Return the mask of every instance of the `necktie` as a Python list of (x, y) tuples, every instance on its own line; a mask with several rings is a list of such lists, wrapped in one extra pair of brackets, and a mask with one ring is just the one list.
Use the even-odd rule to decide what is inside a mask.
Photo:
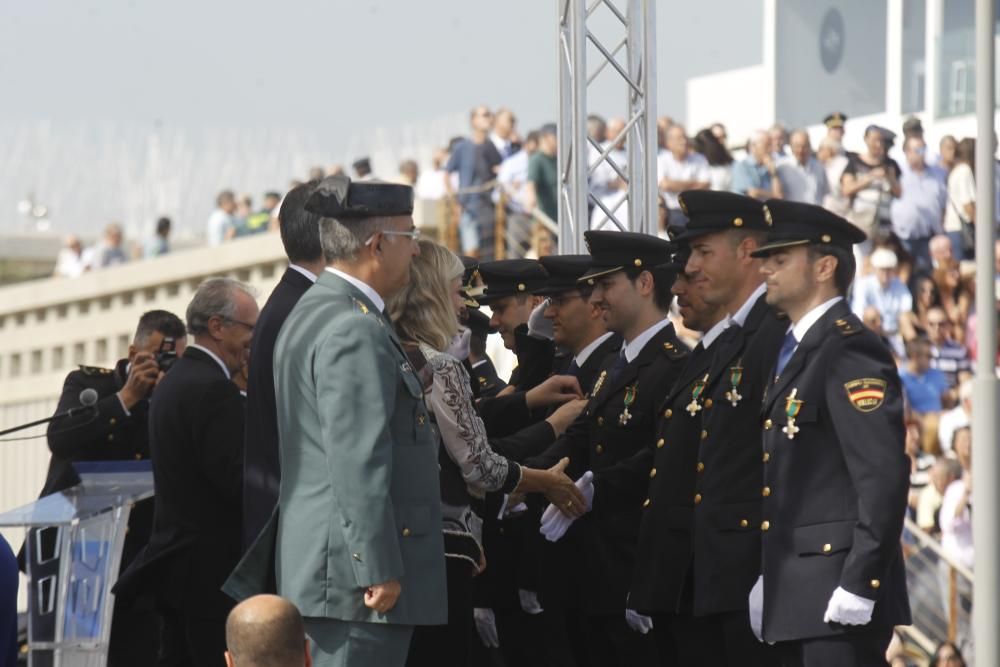
[(575, 358), (574, 358), (568, 368), (566, 374), (574, 377), (578, 377), (580, 371), (580, 367)]
[(625, 354), (624, 347), (620, 352), (616, 360), (610, 370), (609, 376), (610, 381), (614, 382), (623, 369), (627, 366), (628, 363)]
[(784, 338), (777, 362), (775, 376), (779, 377), (792, 356), (797, 345), (797, 341), (792, 331), (789, 331)]

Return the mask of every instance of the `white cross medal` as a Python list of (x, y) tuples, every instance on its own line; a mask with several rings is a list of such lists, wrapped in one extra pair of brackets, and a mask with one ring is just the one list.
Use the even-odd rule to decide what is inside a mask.
[(741, 384), (743, 372), (743, 368), (741, 364), (742, 360), (741, 358), (735, 366), (731, 367), (730, 372), (730, 379), (731, 389), (726, 392), (725, 396), (730, 402), (733, 407), (737, 407), (743, 396), (739, 393), (738, 388)]
[(785, 409), (787, 420), (786, 426), (782, 430), (787, 436), (789, 440), (793, 439), (800, 429), (795, 423), (796, 418), (800, 411), (804, 401), (796, 400), (797, 388), (794, 387), (786, 399), (786, 404)]
[(624, 404), (624, 408), (618, 420), (620, 426), (626, 426), (631, 419), (632, 415), (629, 410), (630, 405), (634, 402), (637, 389), (637, 384), (625, 388)]

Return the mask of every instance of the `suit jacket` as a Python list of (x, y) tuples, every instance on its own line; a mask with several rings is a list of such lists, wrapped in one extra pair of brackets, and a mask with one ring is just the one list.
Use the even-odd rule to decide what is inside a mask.
[[(730, 326), (713, 345), (715, 349), (702, 411), (698, 413), (702, 421), (698, 460), (702, 464), (700, 473), (692, 466), (690, 474), (695, 475), (693, 560), (694, 594), (694, 615), (702, 615), (747, 609), (747, 598), (759, 572), (761, 492), (763, 473), (759, 411), (766, 377), (772, 369), (788, 324), (777, 317), (761, 295), (748, 314), (743, 326)], [(733, 386), (741, 397), (733, 404)]]
[(606, 358), (585, 411), (556, 442), (541, 455), (527, 462), (533, 467), (549, 467), (565, 456), (571, 458), (567, 473), (575, 479), (588, 470), (593, 471), (595, 491), (592, 510), (579, 520), (582, 549), (586, 559), (587, 590), (584, 596), (585, 611), (595, 614), (623, 614), (633, 568), (640, 520), (652, 462), (658, 409), (687, 361), (689, 350), (676, 336), (672, 324), (668, 324), (647, 342), (636, 358), (612, 378), (610, 373), (618, 355)]
[(641, 520), (635, 566), (629, 597), (629, 606), (645, 614), (690, 612), (690, 602), (685, 609), (682, 603), (686, 580), (690, 576), (693, 546), (694, 501), (700, 436), (702, 428), (701, 412), (705, 409), (704, 383), (708, 380), (715, 344), (706, 350), (699, 344), (692, 353), (683, 371), (659, 410), (659, 422), (648, 494), (649, 502)]
[(243, 549), (247, 548), (263, 527), (277, 502), (280, 478), (278, 438), (273, 367), (274, 346), (280, 330), (288, 315), (301, 297), (313, 284), (305, 275), (289, 267), (283, 275), (261, 311), (255, 327), (250, 353), (247, 398), (243, 483)]
[[(784, 641), (905, 625), (911, 622), (900, 542), (909, 486), (910, 463), (904, 451), (903, 394), (890, 350), (840, 301), (824, 314), (808, 331), (778, 379), (768, 387), (761, 414), (763, 422), (764, 491), (762, 516), (764, 599), (763, 634), (767, 641)], [(875, 600), (873, 621), (867, 626), (846, 627), (822, 622), (831, 593), (839, 586), (856, 595)], [(793, 438), (785, 431), (794, 412)]]
[(150, 404), (149, 428), (155, 490), (153, 531), (149, 543), (116, 584), (115, 594), (152, 593), (177, 609), (196, 615), (217, 615), (226, 613), (233, 603), (219, 589), (239, 557), (243, 450), (244, 406), (240, 391), (211, 356), (190, 345), (157, 387)]
[[(304, 615), (354, 621), (406, 624), (441, 624), (447, 621), (444, 551), (437, 456), (438, 446), (423, 400), (423, 388), (389, 322), (360, 290), (332, 273), (325, 271), (294, 307), (276, 341), (275, 379), (282, 476), (278, 506), (225, 587), (237, 599), (265, 590), (272, 555), (278, 593), (295, 603)], [(393, 579), (401, 581), (402, 593), (394, 609), (382, 616), (363, 605), (364, 588)]]

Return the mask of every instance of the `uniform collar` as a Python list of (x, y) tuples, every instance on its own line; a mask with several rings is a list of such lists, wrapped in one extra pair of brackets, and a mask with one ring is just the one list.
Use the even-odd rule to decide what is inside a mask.
[(766, 283), (762, 282), (754, 291), (750, 296), (730, 318), (730, 322), (743, 327), (750, 312), (759, 299), (766, 291)]
[(630, 363), (637, 357), (647, 343), (658, 333), (668, 325), (670, 324), (669, 318), (664, 318), (645, 330), (629, 343), (623, 343), (623, 351), (627, 362)]
[(329, 272), (346, 281), (358, 289), (375, 305), (377, 310), (381, 313), (385, 308), (385, 304), (382, 298), (371, 286), (357, 278), (330, 266), (326, 266), (325, 271)]
[(701, 340), (702, 348), (707, 350), (724, 331), (730, 326), (730, 322), (729, 318), (724, 317), (707, 331), (703, 336)]
[(615, 334), (611, 332), (606, 332), (606, 333), (598, 337), (579, 352), (574, 358), (574, 360), (578, 366), (582, 367), (597, 348)]
[(790, 325), (789, 329), (793, 334), (797, 343), (801, 342), (811, 327), (836, 304), (844, 299), (843, 297), (837, 296), (817, 306), (804, 315), (797, 323)]

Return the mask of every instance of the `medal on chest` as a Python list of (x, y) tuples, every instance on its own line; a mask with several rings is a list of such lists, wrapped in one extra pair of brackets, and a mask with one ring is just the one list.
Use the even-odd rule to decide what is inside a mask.
[(730, 379), (731, 389), (725, 393), (726, 399), (730, 401), (732, 407), (737, 407), (743, 397), (738, 390), (742, 380), (743, 368), (741, 364), (742, 360), (741, 358), (734, 367), (730, 367)]
[(702, 406), (700, 400), (706, 386), (709, 376), (708, 372), (692, 387), (691, 401), (686, 407), (685, 409), (691, 417), (695, 417), (697, 413), (702, 410)]
[(801, 429), (794, 423), (804, 402), (795, 398), (798, 389), (794, 387), (786, 399), (785, 406), (785, 411), (787, 419), (786, 426), (782, 429), (790, 441)]
[(600, 390), (607, 376), (607, 370), (602, 370), (597, 380), (591, 393), (591, 398), (596, 397)]
[(624, 405), (623, 411), (619, 416), (618, 422), (620, 426), (626, 426), (633, 416), (628, 409), (634, 402), (637, 391), (637, 383), (625, 388)]

